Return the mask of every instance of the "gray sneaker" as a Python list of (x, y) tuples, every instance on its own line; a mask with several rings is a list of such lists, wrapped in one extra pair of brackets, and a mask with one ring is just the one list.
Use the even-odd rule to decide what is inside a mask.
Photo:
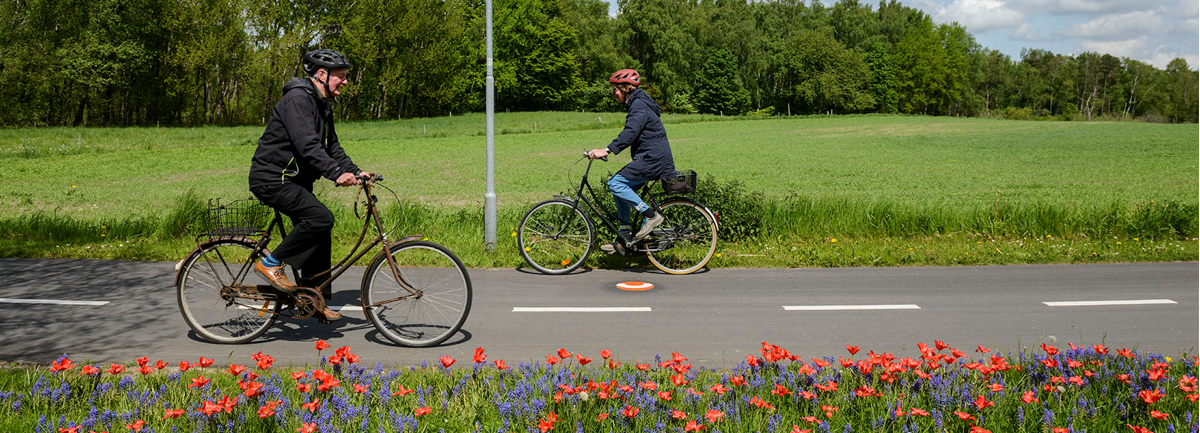
[(655, 217), (646, 220), (636, 235), (636, 239), (641, 239), (649, 235), (653, 229), (657, 227), (663, 223), (664, 219), (661, 213), (656, 213)]
[(614, 242), (615, 243), (602, 244), (599, 248), (601, 251), (611, 255), (615, 253), (616, 249), (616, 243)]

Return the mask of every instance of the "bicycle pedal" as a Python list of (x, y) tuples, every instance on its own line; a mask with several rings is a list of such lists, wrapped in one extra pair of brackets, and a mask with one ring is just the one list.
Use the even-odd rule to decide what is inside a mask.
[(332, 321), (321, 317), (317, 319), (318, 321), (318, 323), (328, 325), (332, 324), (336, 321)]

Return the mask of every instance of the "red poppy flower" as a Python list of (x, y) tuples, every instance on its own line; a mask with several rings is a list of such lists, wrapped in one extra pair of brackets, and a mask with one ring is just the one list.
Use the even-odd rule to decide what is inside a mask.
[(975, 417), (969, 414), (963, 412), (957, 411), (955, 411), (954, 414), (955, 415), (962, 420), (967, 421), (975, 421), (976, 419)]
[(1081, 376), (1070, 376), (1072, 377), (1068, 378), (1068, 382), (1075, 384), (1079, 386), (1083, 386), (1084, 382)]
[(788, 433), (810, 433), (813, 431), (810, 429), (800, 429), (798, 425), (793, 425), (793, 429)]
[(206, 386), (211, 380), (203, 376), (199, 376), (199, 377), (191, 379), (191, 384), (188, 386), (191, 388), (200, 388)]
[(735, 386), (740, 386), (744, 384), (744, 380), (743, 376), (738, 375), (740, 376), (734, 376), (729, 379), (731, 384)]
[(191, 364), (186, 361), (180, 361), (179, 365), (180, 371), (181, 372), (185, 372), (189, 369), (191, 368)]
[(600, 422), (606, 419), (609, 415), (609, 413), (605, 412), (606, 413), (601, 413), (597, 415), (596, 420), (598, 422)]
[(1127, 384), (1131, 384), (1130, 375), (1128, 374), (1119, 374), (1115, 376), (1118, 380), (1119, 380)]
[(763, 400), (757, 396), (753, 396), (750, 401), (750, 403), (757, 407), (762, 408), (766, 408), (772, 410), (774, 409), (774, 406)]
[(311, 384), (298, 384), (295, 386), (295, 390), (299, 392), (304, 393), (310, 392), (311, 388)]
[(1161, 420), (1165, 420), (1169, 417), (1169, 413), (1161, 412), (1156, 410), (1152, 410), (1151, 409), (1150, 414), (1153, 418)]
[(247, 387), (244, 391), (244, 395), (251, 398), (257, 397), (257, 396), (262, 394), (263, 390), (263, 384), (256, 382), (249, 382)]
[(832, 418), (833, 414), (840, 408), (836, 407), (827, 405), (821, 405), (821, 411), (824, 412), (825, 416), (828, 418)]
[(71, 360), (67, 358), (63, 358), (62, 360), (57, 360), (52, 363), (51, 371), (53, 372), (64, 371), (69, 369), (74, 366)]
[(506, 364), (505, 360), (495, 360), (493, 362), (495, 366), (498, 370), (504, 370), (509, 368)]
[(1069, 428), (1055, 427), (1053, 429), (1053, 433), (1069, 433)]
[(704, 415), (706, 419), (708, 419), (710, 423), (715, 423), (720, 420), (724, 417), (725, 413), (720, 411), (709, 409)]
[(308, 403), (302, 404), (302, 409), (310, 410), (310, 414), (320, 407), (320, 399), (318, 398)]
[(568, 351), (564, 348), (560, 348), (557, 352), (559, 358), (565, 359), (571, 357), (572, 353)]
[(780, 384), (775, 384), (775, 389), (771, 393), (772, 395), (783, 396), (787, 396), (791, 394), (791, 391), (787, 388)]
[(985, 354), (991, 351), (991, 349), (983, 347), (982, 345), (977, 345), (977, 347), (976, 351), (980, 353), (984, 353)]
[(245, 367), (241, 365), (235, 364), (231, 364), (228, 370), (228, 372), (232, 375), (236, 376), (241, 374), (241, 373), (245, 371)]
[(323, 340), (319, 339), (317, 340), (316, 340), (314, 348), (319, 351), (323, 351), (323, 350), (328, 348), (332, 346)]
[(260, 407), (257, 412), (258, 418), (267, 418), (271, 417), (275, 415), (274, 405), (269, 404)]
[(979, 410), (995, 405), (995, 402), (987, 401), (984, 396), (980, 395), (975, 399), (974, 404)]
[(265, 355), (256, 361), (256, 366), (260, 369), (266, 369), (271, 367), (275, 361), (275, 358)]
[(1151, 431), (1151, 430), (1137, 426), (1133, 426), (1129, 424), (1125, 424), (1132, 430), (1133, 433), (1155, 433)]
[(196, 410), (200, 412), (207, 416), (210, 416), (215, 413), (219, 413), (222, 409), (222, 406), (218, 404), (211, 401), (206, 401), (202, 403), (202, 407)]
[(323, 392), (328, 391), (334, 387), (338, 387), (340, 384), (340, 380), (333, 378), (328, 378), (317, 385), (318, 391)]
[(154, 370), (151, 366), (145, 365), (147, 366), (141, 366), (137, 369), (142, 375), (146, 375), (150, 374), (155, 371)]
[(718, 383), (713, 385), (709, 388), (712, 392), (716, 392), (718, 395), (722, 395), (730, 389), (726, 388), (725, 387)]
[(1146, 404), (1152, 404), (1160, 400), (1160, 399), (1166, 395), (1160, 390), (1141, 390), (1138, 395)]
[(592, 357), (585, 357), (581, 354), (576, 354), (576, 359), (580, 366), (586, 365), (592, 361)]
[(313, 433), (317, 431), (317, 426), (315, 423), (311, 423), (303, 422), (300, 428), (297, 428), (296, 431), (300, 433)]
[(1123, 356), (1127, 358), (1133, 358), (1137, 356), (1131, 351), (1125, 348), (1122, 348), (1117, 351), (1120, 356)]
[(943, 350), (950, 347), (945, 343), (944, 342), (939, 340), (935, 340), (935, 346), (938, 352), (939, 351)]
[(848, 368), (856, 364), (855, 363), (852, 359), (845, 359), (841, 357), (839, 357), (839, 361), (843, 368)]
[(364, 393), (368, 391), (369, 390), (369, 386), (360, 384), (354, 384), (353, 386), (354, 392), (359, 393)]
[(1048, 345), (1042, 342), (1040, 346), (1042, 350), (1043, 350), (1048, 354), (1046, 355), (1052, 356), (1056, 355), (1059, 351), (1052, 345)]
[(703, 430), (705, 427), (701, 425), (694, 420), (690, 420), (684, 427), (684, 432), (697, 432)]
[(802, 398), (808, 399), (810, 400), (816, 398), (816, 394), (813, 393), (809, 391), (800, 391), (799, 394)]
[(1026, 404), (1037, 402), (1040, 401), (1034, 396), (1036, 395), (1034, 391), (1027, 391), (1022, 394), (1021, 400)]
[(1041, 362), (1044, 365), (1049, 368), (1054, 368), (1058, 366), (1058, 361), (1052, 358), (1047, 358), (1039, 362)]
[(232, 408), (237, 405), (237, 399), (232, 399), (228, 396), (224, 396), (216, 403), (219, 404), (226, 413), (231, 413)]
[(99, 373), (99, 369), (93, 366), (89, 365), (85, 365), (80, 369), (81, 374), (86, 375), (93, 375)]
[(879, 396), (878, 391), (865, 385), (855, 389), (854, 392), (857, 397), (866, 397)]
[(181, 409), (166, 409), (164, 413), (163, 420), (170, 418), (172, 419), (177, 418), (185, 413), (185, 411)]
[(439, 357), (439, 360), (441, 364), (444, 368), (448, 368), (456, 362), (456, 360), (447, 356), (444, 355)]
[(969, 433), (991, 433), (990, 431), (978, 426), (972, 426), (972, 427)]
[(1005, 389), (1003, 385), (996, 383), (992, 383), (994, 384), (989, 384), (988, 388), (992, 391), (995, 392), (1000, 392), (1004, 390)]
[(398, 396), (402, 397), (410, 393), (412, 393), (416, 391), (414, 390), (405, 388), (403, 385), (396, 385), (398, 386), (398, 390), (393, 393), (393, 396)]
[(685, 419), (687, 418), (687, 414), (685, 412), (677, 410), (672, 410), (671, 412), (671, 416), (673, 419), (680, 420)]
[(1179, 379), (1178, 384), (1179, 389), (1185, 392), (1191, 392), (1195, 391), (1198, 381), (1197, 377), (1185, 375)]
[(213, 365), (214, 361), (213, 359), (209, 359), (202, 356), (201, 356), (198, 361), (199, 366), (202, 367), (208, 367), (212, 365)]
[(1200, 393), (1191, 393), (1193, 394), (1188, 394), (1187, 397), (1192, 403), (1197, 403), (1200, 399)]
[(851, 346), (847, 344), (846, 349), (852, 356), (858, 353), (859, 351), (859, 346)]
[(653, 391), (657, 390), (657, 386), (656, 382), (651, 381), (648, 381), (644, 382), (639, 382), (638, 384), (639, 388), (646, 389)]
[(628, 404), (622, 411), (621, 413), (628, 418), (635, 417), (639, 413), (639, 409)]
[(814, 387), (821, 391), (829, 392), (830, 391), (836, 391), (838, 387), (837, 382), (833, 381), (829, 381), (826, 385), (819, 384), (815, 384)]
[(148, 364), (149, 360), (148, 356), (142, 356), (144, 357), (137, 358), (136, 361), (139, 366), (145, 366)]
[(603, 359), (607, 359), (611, 357), (612, 355), (610, 350), (606, 349), (600, 351), (600, 354)]
[(60, 433), (79, 433), (81, 428), (81, 426), (73, 426), (75, 427), (65, 428), (59, 428), (58, 431)]
[(651, 365), (647, 364), (637, 363), (639, 364), (635, 364), (635, 366), (638, 370), (643, 371), (647, 371)]
[(1092, 346), (1092, 347), (1095, 351), (1098, 354), (1108, 354), (1108, 348), (1100, 344), (1097, 344)]
[(689, 382), (685, 379), (685, 375), (680, 374), (670, 376), (671, 382), (676, 386), (686, 386)]
[(126, 425), (126, 429), (131, 431), (138, 432), (144, 427), (145, 423), (143, 420), (139, 419), (135, 421)]
[(665, 401), (671, 401), (672, 399), (671, 392), (669, 391), (661, 391), (657, 393), (658, 398)]
[(918, 416), (927, 417), (929, 416), (929, 413), (926, 411), (915, 407), (910, 409), (910, 413), (914, 416)]

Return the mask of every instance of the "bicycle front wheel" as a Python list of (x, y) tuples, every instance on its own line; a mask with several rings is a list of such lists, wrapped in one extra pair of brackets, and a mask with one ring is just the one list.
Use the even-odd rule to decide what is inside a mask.
[(518, 246), (523, 257), (530, 266), (542, 273), (556, 275), (569, 273), (580, 267), (591, 253), (594, 243), (594, 230), (591, 222), (578, 207), (566, 200), (554, 199), (539, 203), (529, 210), (522, 219), (518, 228)]
[(414, 347), (428, 347), (442, 343), (458, 332), (468, 316), (472, 300), (471, 282), (465, 266), (452, 252), (440, 245), (425, 241), (414, 241), (391, 246), (388, 252), (396, 263), (398, 272), (394, 273), (385, 255), (378, 254), (366, 270), (362, 287), (364, 313), (384, 337), (399, 345)]
[(249, 267), (255, 245), (246, 239), (222, 239), (204, 243), (181, 262), (176, 281), (178, 305), (186, 323), (200, 337), (213, 343), (234, 344), (249, 342), (266, 332), (274, 323), (281, 306), (278, 301), (261, 301), (247, 299), (236, 283), (254, 285), (270, 285), (267, 281)]
[(702, 268), (711, 258), (716, 251), (717, 228), (714, 216), (701, 206), (689, 200), (678, 199), (664, 203), (660, 209), (665, 219), (661, 226), (652, 232), (650, 242), (662, 246), (663, 250), (646, 253), (652, 264), (664, 272), (671, 274), (689, 274)]

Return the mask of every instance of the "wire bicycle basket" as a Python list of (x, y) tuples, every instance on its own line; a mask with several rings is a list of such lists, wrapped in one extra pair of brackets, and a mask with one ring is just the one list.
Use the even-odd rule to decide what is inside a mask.
[(209, 200), (208, 207), (204, 212), (201, 219), (201, 226), (204, 231), (200, 236), (212, 238), (224, 236), (258, 236), (264, 234), (264, 229), (270, 221), (273, 215), (273, 210), (256, 199), (238, 199), (223, 204), (219, 198)]
[(695, 171), (691, 170), (679, 170), (674, 178), (665, 178), (661, 181), (663, 192), (667, 194), (689, 194), (696, 191), (697, 179), (697, 175)]

